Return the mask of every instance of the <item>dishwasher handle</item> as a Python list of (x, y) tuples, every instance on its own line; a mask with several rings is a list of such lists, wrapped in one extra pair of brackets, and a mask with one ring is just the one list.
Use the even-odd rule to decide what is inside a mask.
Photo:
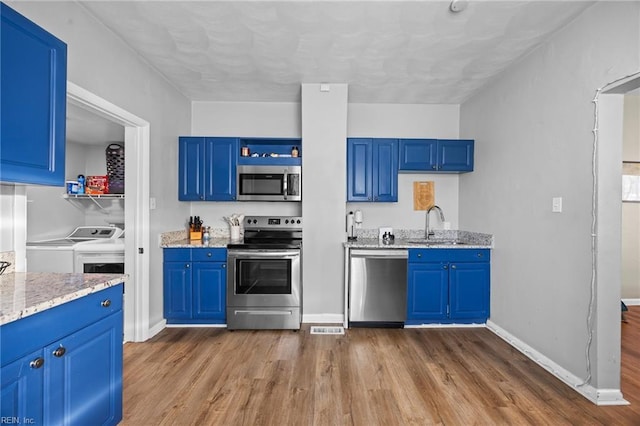
[(394, 249), (380, 250), (376, 249), (364, 250), (356, 250), (350, 250), (350, 256), (353, 258), (370, 258), (393, 259), (408, 259), (408, 250), (400, 250)]

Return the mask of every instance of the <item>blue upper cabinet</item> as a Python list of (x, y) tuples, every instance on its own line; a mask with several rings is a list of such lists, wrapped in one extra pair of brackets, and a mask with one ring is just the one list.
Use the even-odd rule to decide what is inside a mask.
[(474, 163), (474, 140), (416, 139), (401, 139), (399, 142), (399, 170), (404, 171), (427, 172), (437, 172), (460, 173), (473, 171)]
[(236, 199), (236, 167), (238, 138), (212, 137), (179, 137), (179, 201), (231, 201)]
[(4, 4), (0, 2), (0, 60), (1, 64), (0, 87), (1, 110), (0, 151), (0, 181), (58, 186), (64, 186), (65, 176), (66, 75), (67, 63), (67, 45)]
[(362, 201), (373, 202), (397, 202), (398, 196), (398, 185), (397, 181), (398, 167), (398, 143), (395, 139), (349, 138), (347, 142), (347, 201), (352, 202)]

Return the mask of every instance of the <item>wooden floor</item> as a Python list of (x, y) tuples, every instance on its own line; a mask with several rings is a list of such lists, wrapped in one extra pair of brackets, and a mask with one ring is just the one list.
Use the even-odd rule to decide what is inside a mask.
[(228, 331), (224, 329), (166, 329), (149, 342), (125, 344), (124, 413), (123, 425), (489, 425), (640, 425), (640, 307), (631, 307), (623, 325), (622, 390), (630, 406), (597, 407), (548, 373), (486, 329), (350, 329), (343, 335), (310, 335), (308, 326), (299, 331)]

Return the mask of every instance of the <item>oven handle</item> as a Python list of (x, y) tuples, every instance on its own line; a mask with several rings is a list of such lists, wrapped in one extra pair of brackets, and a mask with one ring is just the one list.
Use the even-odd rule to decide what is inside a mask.
[(263, 257), (268, 258), (272, 257), (289, 258), (299, 257), (301, 253), (297, 250), (270, 251), (266, 251), (248, 250), (244, 251), (232, 250), (228, 250), (228, 257), (239, 257), (258, 258)]

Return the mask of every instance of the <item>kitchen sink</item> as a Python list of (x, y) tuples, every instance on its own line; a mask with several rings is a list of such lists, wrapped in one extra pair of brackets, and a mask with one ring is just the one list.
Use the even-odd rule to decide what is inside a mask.
[(421, 239), (417, 240), (408, 240), (407, 243), (421, 245), (464, 245), (469, 244), (458, 240), (432, 240)]

